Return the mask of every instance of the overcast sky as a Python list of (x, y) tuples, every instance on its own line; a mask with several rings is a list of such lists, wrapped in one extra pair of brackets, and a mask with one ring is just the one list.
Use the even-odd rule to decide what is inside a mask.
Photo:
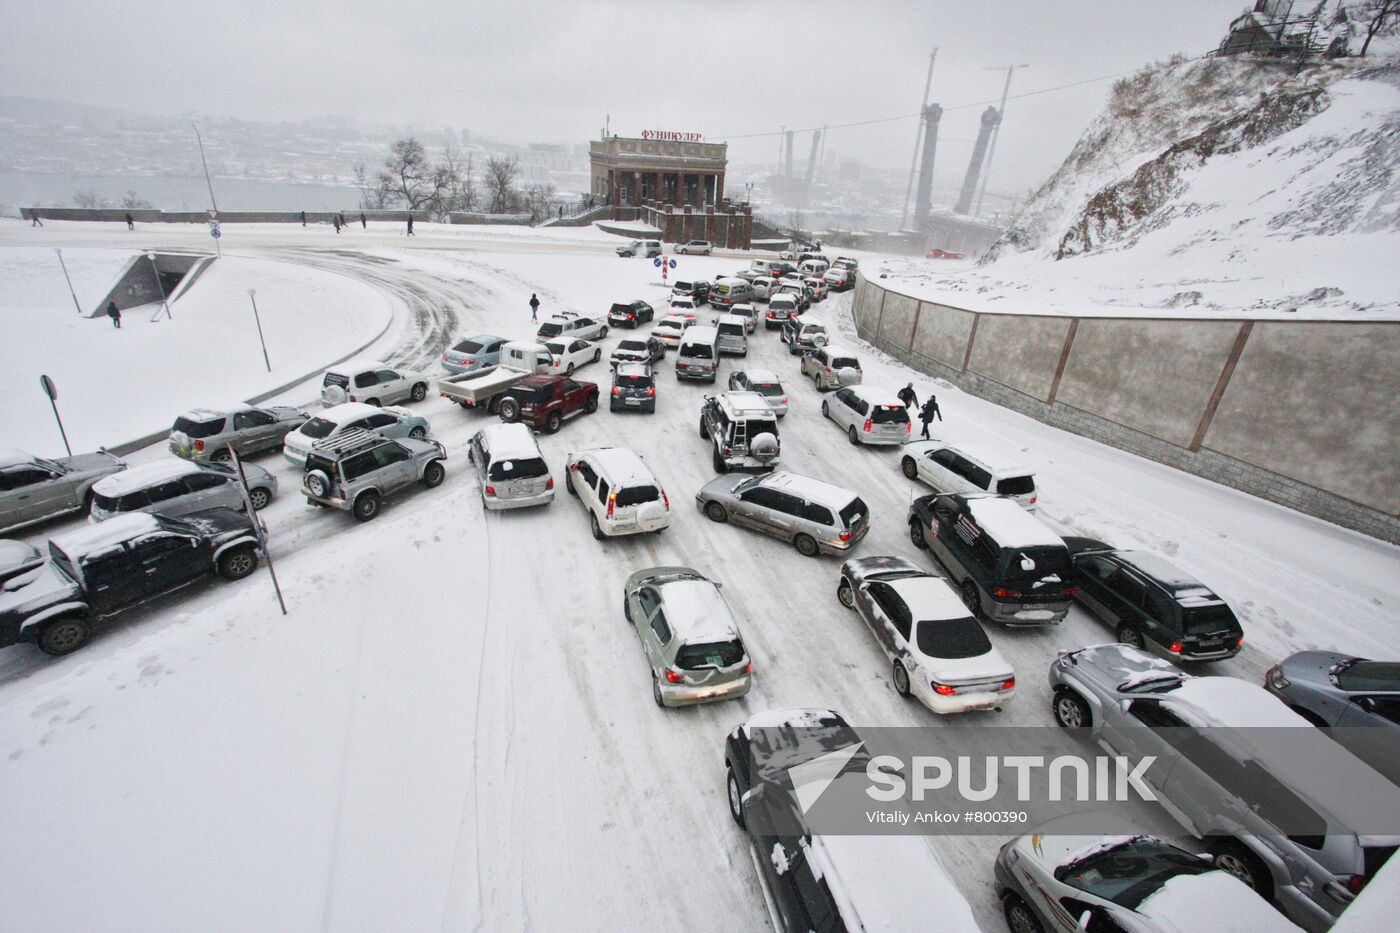
[[(607, 115), (620, 136), (660, 128), (720, 138), (917, 113), (930, 50), (939, 47), (931, 97), (947, 109), (998, 98), (1005, 78), (994, 66), (1024, 63), (1012, 81), (1012, 95), (1131, 70), (1176, 52), (1199, 54), (1215, 47), (1246, 0), (859, 0), (665, 2), (417, 0), (230, 0), (226, 2), (7, 0), (0, 49), (0, 89), (7, 93), (174, 115), (188, 111), (273, 121), (346, 114), (366, 123), (462, 128), (515, 141), (581, 142), (597, 136)], [(1011, 101), (996, 157), (995, 187), (1010, 191), (1034, 186), (1058, 165), (1105, 99), (1109, 81)], [(826, 152), (886, 166), (908, 166), (916, 124), (908, 120), (830, 131)], [(967, 160), (982, 105), (945, 113), (939, 153), (940, 171)], [(731, 161), (777, 160), (777, 136), (731, 140)], [(801, 165), (812, 137), (806, 132), (794, 144)]]

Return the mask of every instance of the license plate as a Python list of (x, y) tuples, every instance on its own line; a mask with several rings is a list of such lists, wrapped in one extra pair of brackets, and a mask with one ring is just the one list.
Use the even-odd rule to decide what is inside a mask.
[(1220, 648), (1222, 645), (1222, 641), (1217, 640), (1199, 642), (1196, 646), (1198, 650), (1212, 650)]
[(513, 483), (508, 488), (509, 493), (516, 495), (520, 495), (528, 492), (528, 485), (524, 483)]
[(624, 401), (626, 405), (640, 405), (642, 400), (638, 398), (625, 398)]
[(1030, 620), (1049, 620), (1053, 618), (1055, 614), (1051, 611), (1047, 610), (1024, 610), (1015, 613), (1015, 617), (1019, 619)]
[(637, 526), (635, 522), (619, 522), (614, 525), (614, 529), (617, 531), (624, 531), (635, 530)]

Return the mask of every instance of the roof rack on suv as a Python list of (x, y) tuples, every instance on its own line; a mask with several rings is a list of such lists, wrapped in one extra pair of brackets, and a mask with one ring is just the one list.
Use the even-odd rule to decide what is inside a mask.
[(387, 440), (381, 435), (363, 428), (355, 428), (313, 442), (312, 449), (319, 453), (344, 456), (377, 446)]

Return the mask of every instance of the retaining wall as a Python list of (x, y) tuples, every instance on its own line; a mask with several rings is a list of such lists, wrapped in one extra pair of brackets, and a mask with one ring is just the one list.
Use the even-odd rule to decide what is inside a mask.
[[(206, 223), (209, 219), (207, 211), (166, 211), (151, 209), (135, 209), (128, 211), (118, 208), (25, 207), (20, 209), (22, 219), (31, 221), (36, 211), (42, 220), (89, 221), (124, 223), (129, 212), (136, 223)], [(219, 216), (220, 223), (302, 223), (302, 212), (290, 211), (220, 211)], [(365, 214), (367, 220), (405, 222), (411, 212), (416, 221), (425, 222), (430, 219), (427, 212), (402, 210), (369, 210), (347, 209), (344, 213), (347, 223), (358, 223), (361, 214)], [(307, 223), (331, 223), (335, 213), (330, 211), (306, 211), (305, 218)]]
[(904, 362), (974, 394), (1053, 425), (1387, 541), (1400, 544), (1400, 375), (1400, 322), (1294, 322), (1145, 317), (1080, 317), (986, 313), (916, 299), (857, 276), (852, 312), (859, 336)]

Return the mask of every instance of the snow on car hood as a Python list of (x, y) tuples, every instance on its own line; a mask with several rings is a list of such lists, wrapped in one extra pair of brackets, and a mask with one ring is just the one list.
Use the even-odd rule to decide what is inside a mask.
[(1136, 912), (1152, 920), (1171, 933), (1195, 933), (1202, 930), (1210, 930), (1214, 933), (1273, 933), (1299, 929), (1240, 880), (1218, 869), (1198, 875), (1182, 875), (1172, 878), (1160, 889), (1138, 905)]
[(79, 587), (51, 561), (47, 561), (33, 571), (17, 576), (0, 586), (0, 617), (13, 613), (26, 613), (73, 598), (80, 598)]

